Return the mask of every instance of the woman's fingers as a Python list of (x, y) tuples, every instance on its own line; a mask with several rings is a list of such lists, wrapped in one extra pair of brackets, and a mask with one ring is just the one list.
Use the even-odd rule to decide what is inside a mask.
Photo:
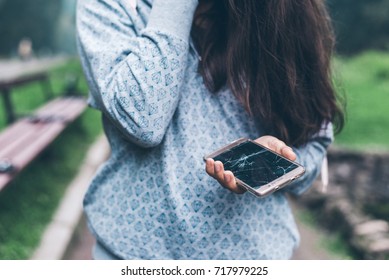
[(212, 176), (214, 167), (213, 166), (213, 161), (214, 163), (213, 159), (209, 158), (207, 158), (206, 161), (206, 169), (207, 175), (208, 173), (211, 177)]
[[(224, 180), (221, 184), (227, 188), (231, 191), (238, 194), (241, 194), (245, 193), (245, 190), (240, 187), (239, 186), (236, 182), (236, 181), (235, 177), (231, 171), (224, 171)], [(220, 184), (220, 181), (219, 182)]]
[(214, 161), (214, 160), (210, 158), (206, 160), (206, 172), (224, 186), (226, 185), (224, 183), (228, 182), (226, 180), (227, 178), (229, 183), (231, 182), (230, 178), (228, 175), (225, 179), (224, 171), (224, 167), (223, 164), (219, 161)]
[(281, 151), (281, 155), (282, 155), (287, 158), (293, 161), (296, 160), (297, 157), (293, 150), (293, 149), (288, 146), (285, 146)]
[(215, 177), (219, 182), (223, 182), (224, 180), (224, 168), (223, 164), (219, 161), (215, 161), (214, 164), (214, 168), (215, 174), (214, 172)]
[(238, 186), (236, 182), (236, 180), (232, 172), (230, 171), (225, 171), (222, 162), (218, 161), (215, 162), (213, 159), (210, 158), (206, 160), (206, 171), (209, 175), (215, 179), (224, 187), (236, 193), (240, 194), (246, 192)]
[(272, 136), (264, 136), (254, 140), (258, 143), (287, 158), (291, 160), (295, 160), (296, 159), (296, 155), (292, 149), (292, 148), (288, 146), (282, 141)]

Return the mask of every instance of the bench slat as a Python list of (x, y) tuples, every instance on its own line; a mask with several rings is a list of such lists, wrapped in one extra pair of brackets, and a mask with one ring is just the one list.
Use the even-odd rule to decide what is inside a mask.
[(58, 98), (48, 107), (43, 108), (37, 111), (37, 113), (33, 115), (38, 118), (46, 119), (48, 116), (54, 120), (69, 122), (73, 121), (85, 108), (86, 104), (84, 99), (77, 97), (67, 97), (65, 98)]
[(17, 153), (19, 149), (23, 149), (24, 146), (29, 144), (30, 139), (34, 139), (34, 136), (40, 128), (37, 126), (32, 127), (31, 128), (32, 124), (26, 120), (24, 120), (15, 124), (16, 129), (13, 130), (12, 133), (7, 133), (1, 138), (5, 138), (1, 142), (0, 148), (1, 146), (0, 153), (0, 158), (5, 158), (9, 159), (10, 156)]
[(73, 98), (71, 99), (69, 98), (67, 106), (64, 106), (64, 110), (60, 113), (64, 120), (64, 121), (69, 122), (71, 122), (75, 120), (79, 115), (83, 111), (84, 111), (86, 105), (84, 100), (79, 98)]
[(0, 135), (0, 154), (2, 153), (5, 148), (6, 147), (12, 143), (12, 142), (17, 141), (19, 136), (22, 135), (23, 131), (26, 131), (26, 127), (30, 125), (26, 122), (20, 122), (22, 121), (15, 123), (10, 126), (6, 129), (1, 132)]
[(36, 137), (35, 140), (28, 145), (22, 150), (21, 150), (12, 158), (12, 162), (16, 169), (19, 171), (24, 167), (46, 148), (61, 132), (66, 126), (62, 123), (54, 123), (49, 125), (45, 125), (39, 132), (34, 135)]

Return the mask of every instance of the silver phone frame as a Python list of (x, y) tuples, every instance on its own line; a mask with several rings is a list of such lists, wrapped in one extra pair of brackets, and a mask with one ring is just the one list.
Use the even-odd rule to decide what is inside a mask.
[(237, 178), (236, 179), (237, 184), (254, 195), (261, 198), (267, 196), (276, 191), (281, 189), (293, 181), (302, 176), (305, 172), (305, 168), (300, 164), (294, 161), (292, 161), (279, 154), (260, 144), (248, 138), (240, 138), (213, 152), (203, 157), (204, 161), (208, 158), (213, 158), (234, 147), (242, 143), (246, 142), (250, 142), (256, 144), (262, 148), (267, 150), (298, 166), (297, 168), (270, 182), (266, 184), (261, 186), (256, 189), (244, 182)]

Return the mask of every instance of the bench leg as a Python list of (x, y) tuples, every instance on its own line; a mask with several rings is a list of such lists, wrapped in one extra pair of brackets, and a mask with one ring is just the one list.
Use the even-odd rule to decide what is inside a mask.
[(11, 99), (10, 94), (10, 90), (8, 89), (4, 89), (2, 95), (5, 109), (6, 119), (7, 124), (8, 124), (12, 123), (15, 119), (15, 114), (13, 108)]

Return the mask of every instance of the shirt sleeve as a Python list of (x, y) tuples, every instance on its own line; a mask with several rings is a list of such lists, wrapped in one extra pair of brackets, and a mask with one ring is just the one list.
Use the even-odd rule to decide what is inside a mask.
[[(146, 24), (142, 23), (142, 17), (138, 16), (129, 1), (111, 0), (79, 0), (77, 10), (77, 35), (78, 49), (90, 90), (91, 99), (91, 105), (101, 110), (123, 134), (126, 138), (144, 147), (156, 146), (161, 142), (179, 101), (188, 58), (189, 39), (193, 16), (198, 0), (154, 0), (150, 15)], [(145, 27), (140, 30), (140, 25)]]
[(296, 161), (305, 167), (305, 172), (303, 176), (296, 180), (285, 188), (284, 190), (291, 193), (295, 195), (300, 195), (304, 192), (310, 188), (314, 181), (318, 176), (320, 172), (323, 161), (326, 156), (328, 147), (332, 143), (334, 138), (333, 133), (333, 127), (331, 123), (323, 124), (322, 129), (310, 139), (310, 141), (304, 145), (298, 148), (294, 149), (297, 156)]

